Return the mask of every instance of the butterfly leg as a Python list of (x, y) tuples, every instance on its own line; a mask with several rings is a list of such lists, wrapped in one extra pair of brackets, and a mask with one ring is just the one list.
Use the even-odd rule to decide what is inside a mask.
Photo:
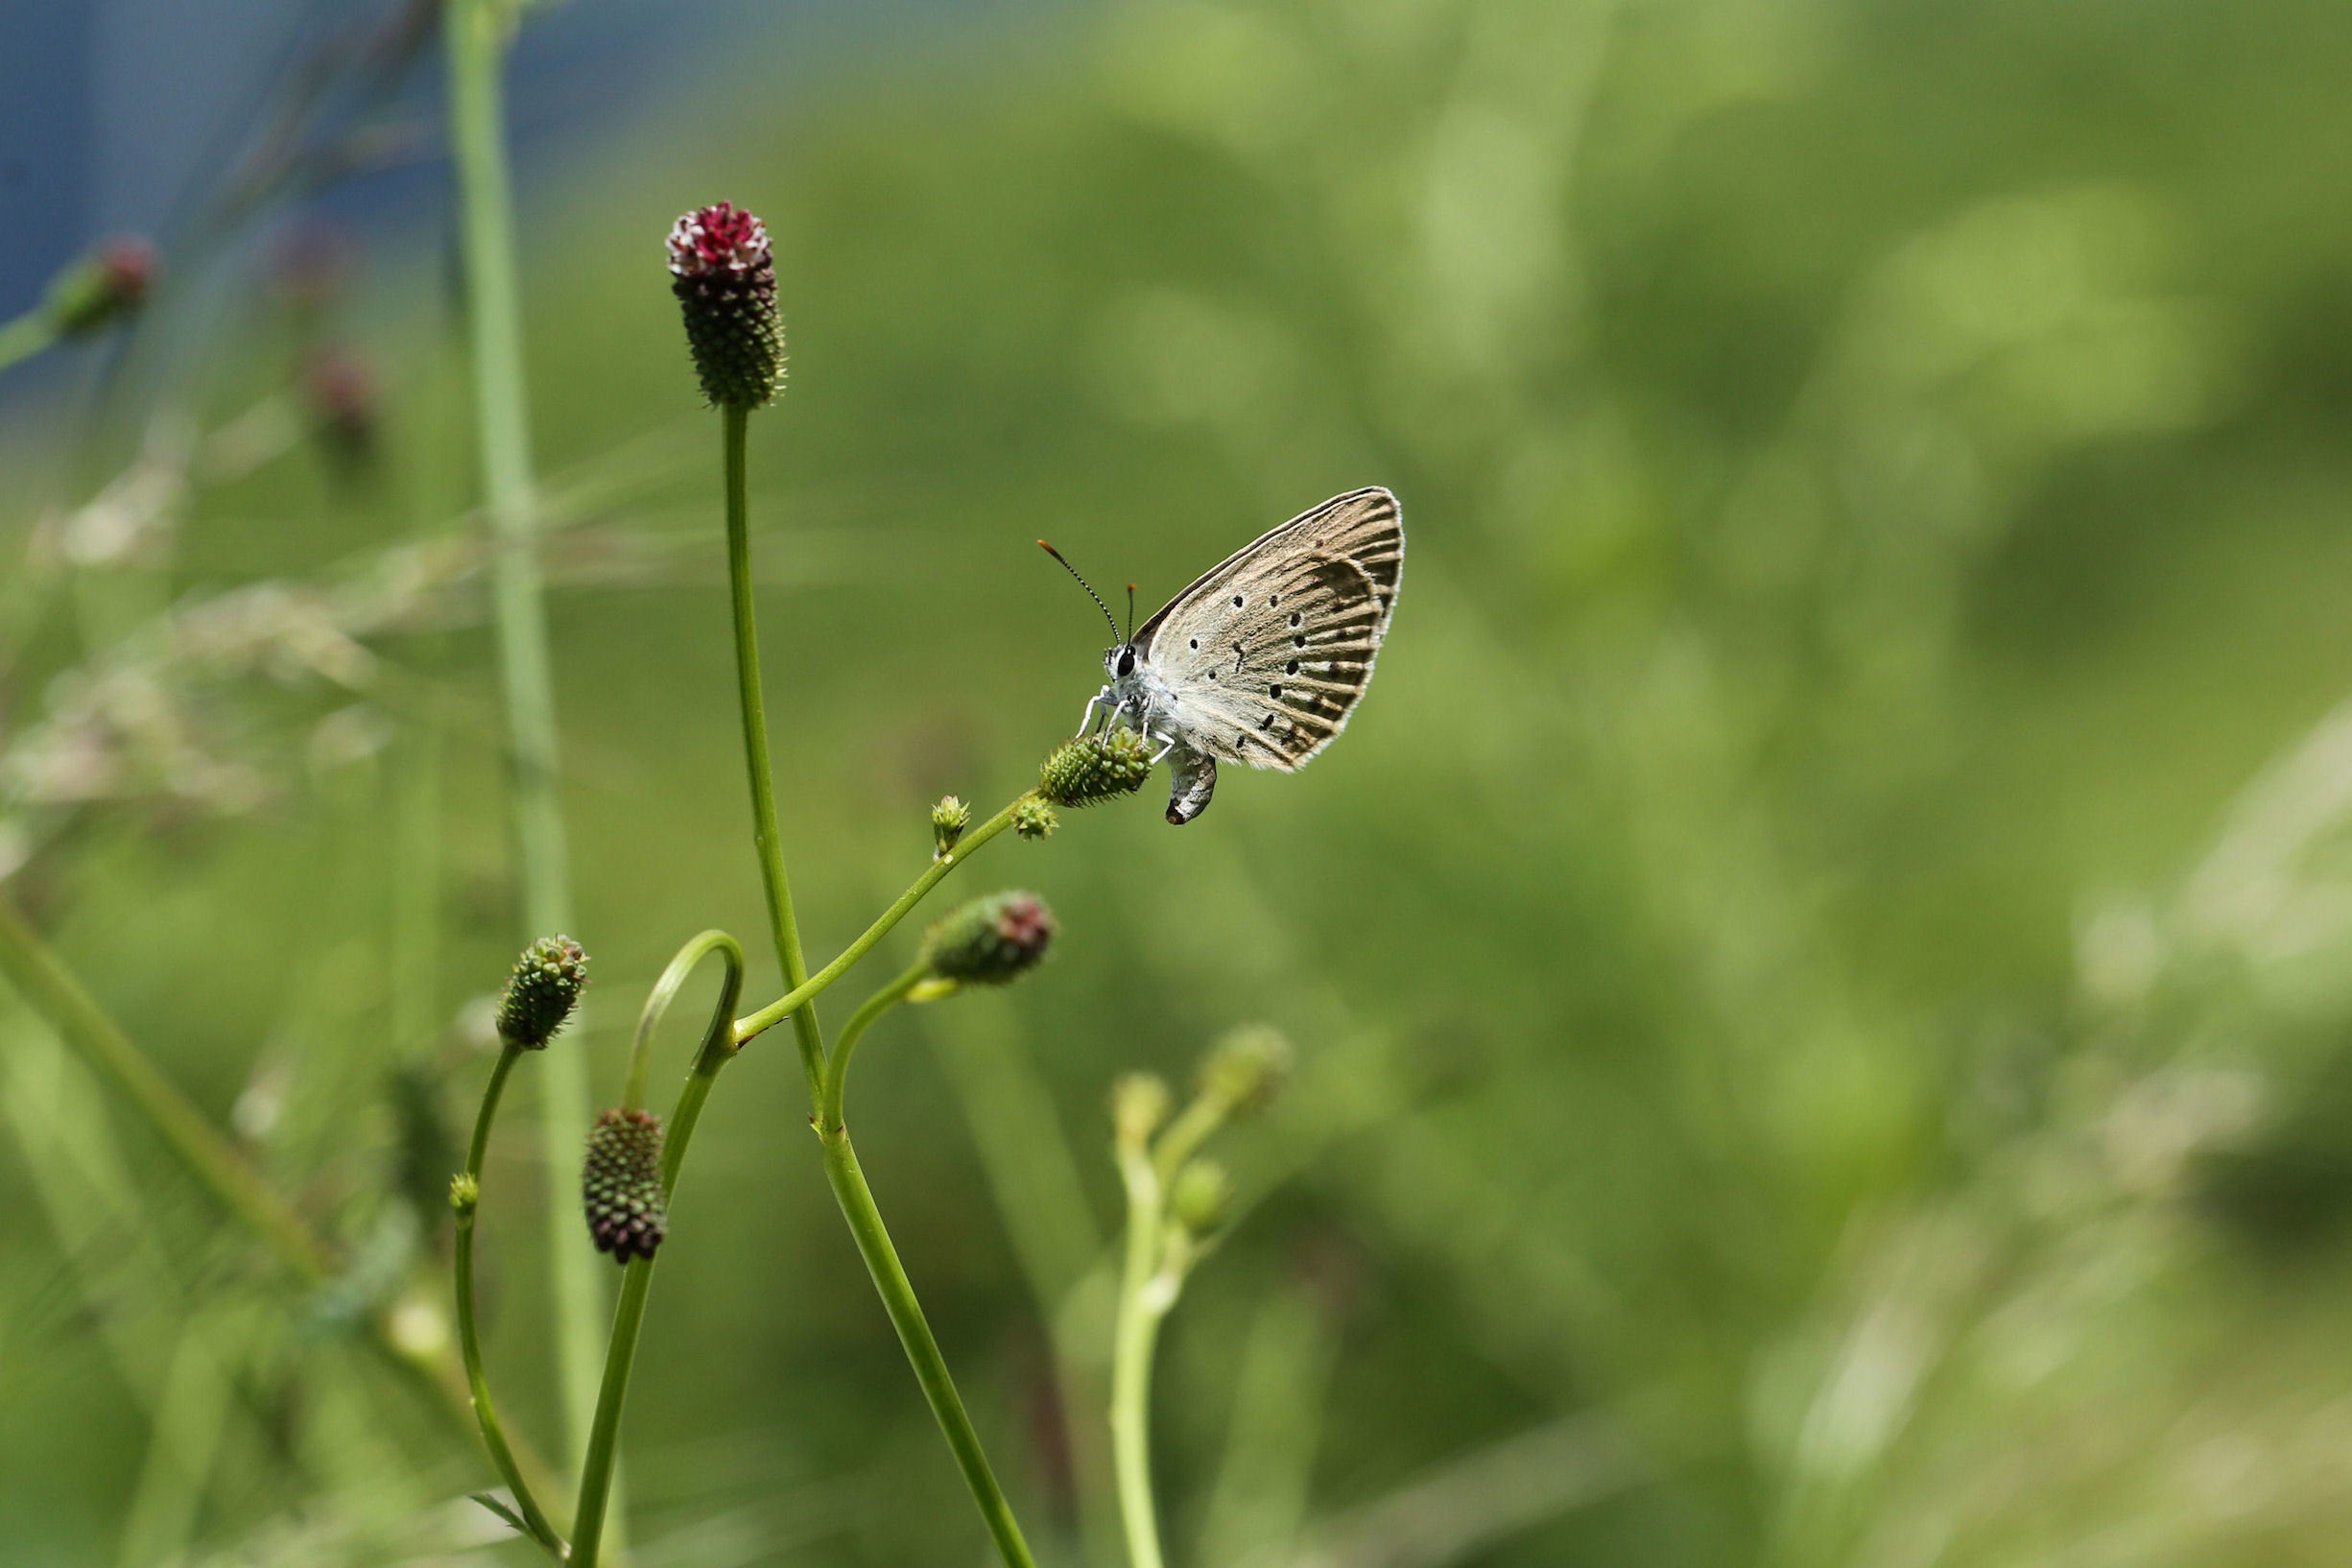
[(1088, 733), (1093, 726), (1098, 708), (1104, 705), (1110, 695), (1111, 688), (1106, 685), (1087, 702), (1077, 735), (1082, 736)]

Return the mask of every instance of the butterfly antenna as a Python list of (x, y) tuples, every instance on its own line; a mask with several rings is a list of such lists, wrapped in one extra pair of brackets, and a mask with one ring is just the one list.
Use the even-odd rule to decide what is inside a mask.
[(1126, 641), (1132, 641), (1135, 608), (1136, 583), (1130, 582), (1128, 586), (1128, 631)]
[(1119, 636), (1118, 623), (1104, 602), (1082, 576), (1058, 551), (1041, 537), (1037, 543), (1072, 575), (1103, 612), (1114, 635)]

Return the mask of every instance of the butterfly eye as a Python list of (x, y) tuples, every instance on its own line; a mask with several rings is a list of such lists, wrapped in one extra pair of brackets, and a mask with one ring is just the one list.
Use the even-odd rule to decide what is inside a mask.
[(1122, 677), (1132, 675), (1136, 660), (1134, 650), (1130, 647), (1124, 647), (1119, 651), (1117, 669), (1117, 674)]

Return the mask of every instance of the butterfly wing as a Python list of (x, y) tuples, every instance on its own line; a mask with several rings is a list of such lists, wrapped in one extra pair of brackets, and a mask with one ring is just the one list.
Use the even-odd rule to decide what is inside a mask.
[(1370, 487), (1337, 496), (1271, 531), (1202, 575), (1135, 633), (1142, 659), (1167, 688), (1173, 711), (1164, 716), (1186, 745), (1210, 758), (1290, 772), (1304, 766), (1342, 730), (1366, 684), (1397, 603), (1405, 543), (1399, 503), (1386, 488)]

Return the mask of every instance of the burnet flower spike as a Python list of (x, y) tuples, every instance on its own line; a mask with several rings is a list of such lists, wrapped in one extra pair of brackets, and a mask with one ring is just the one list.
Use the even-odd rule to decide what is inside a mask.
[(624, 1266), (635, 1257), (652, 1258), (666, 1235), (666, 1208), (661, 1178), (664, 1128), (658, 1115), (640, 1109), (609, 1109), (600, 1112), (588, 1137), (582, 1186), (584, 1214), (595, 1246)]
[(1152, 771), (1152, 747), (1139, 732), (1121, 725), (1074, 739), (1058, 747), (1041, 766), (1037, 794), (1055, 806), (1082, 807), (1136, 792)]
[(669, 234), (667, 248), (674, 293), (680, 304), (692, 356), (706, 398), (714, 405), (757, 408), (772, 402), (782, 390), (785, 376), (785, 337), (776, 299), (776, 279), (768, 229), (754, 215), (724, 202), (681, 215)]
[(558, 935), (535, 940), (516, 961), (498, 1009), (495, 1024), (501, 1037), (525, 1049), (543, 1049), (572, 1012), (586, 983), (584, 967), (588, 958), (580, 944), (565, 936)]
[(941, 919), (925, 935), (924, 964), (931, 977), (961, 984), (1005, 985), (1036, 966), (1044, 958), (1057, 928), (1051, 911), (1035, 893), (1022, 891), (1009, 891), (972, 900)]

